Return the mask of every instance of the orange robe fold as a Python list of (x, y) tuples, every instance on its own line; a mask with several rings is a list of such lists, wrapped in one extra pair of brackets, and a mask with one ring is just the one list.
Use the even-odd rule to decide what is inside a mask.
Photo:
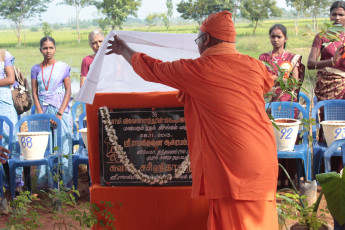
[(274, 200), (275, 196), (278, 170), (276, 147), (273, 131), (273, 127), (266, 113), (263, 95), (271, 89), (274, 83), (273, 79), (261, 62), (246, 55), (240, 54), (232, 43), (222, 43), (207, 49), (198, 59), (182, 59), (172, 62), (164, 62), (150, 57), (142, 53), (136, 53), (132, 56), (131, 63), (136, 73), (144, 79), (148, 81), (160, 83), (173, 87), (183, 92), (183, 99), (185, 106), (185, 116), (192, 169), (193, 180), (192, 197), (203, 195), (210, 199), (230, 198), (240, 200)]

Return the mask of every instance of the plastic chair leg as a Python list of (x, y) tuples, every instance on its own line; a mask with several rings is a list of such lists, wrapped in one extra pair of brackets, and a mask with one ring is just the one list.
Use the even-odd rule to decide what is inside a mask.
[(72, 158), (73, 170), (73, 181), (74, 189), (77, 190), (78, 186), (78, 178), (79, 162), (79, 156), (75, 155), (74, 154)]
[(3, 176), (2, 172), (3, 168), (1, 165), (0, 170), (0, 195), (2, 198), (4, 194), (3, 193)]
[(16, 198), (15, 197), (15, 188), (16, 182), (15, 184), (16, 174), (16, 167), (14, 167), (13, 165), (9, 167), (10, 171), (10, 181), (9, 185), (12, 199)]
[(24, 175), (24, 185), (31, 193), (31, 170), (30, 166), (25, 166), (27, 167), (23, 167)]

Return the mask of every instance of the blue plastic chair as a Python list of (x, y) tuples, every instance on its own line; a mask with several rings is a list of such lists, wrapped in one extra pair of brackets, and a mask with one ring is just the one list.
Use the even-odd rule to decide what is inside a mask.
[(81, 105), (82, 111), (81, 113), (86, 112), (86, 108), (85, 103), (77, 101), (73, 104), (73, 105), (71, 109), (73, 122), (73, 129), (72, 144), (72, 148), (73, 150), (75, 145), (79, 145), (78, 124), (78, 119), (79, 121), (77, 114), (77, 110)]
[[(89, 172), (89, 163), (88, 152), (86, 148), (84, 147), (84, 143), (80, 131), (79, 134), (79, 148), (75, 154), (74, 153), (72, 158), (73, 160), (73, 181), (75, 189), (77, 190), (78, 186), (78, 181), (79, 165), (82, 164), (86, 164)], [(79, 117), (79, 128), (81, 129), (85, 127), (84, 123), (84, 119), (86, 115), (85, 111), (84, 114), (83, 112)], [(89, 179), (90, 180), (90, 176)], [(90, 181), (89, 182), (90, 185)]]
[(36, 107), (34, 103), (31, 108), (31, 115), (36, 113)]
[[(9, 118), (5, 116), (0, 116), (0, 135), (3, 135), (4, 123), (6, 123), (9, 128), (8, 144), (7, 149), (11, 151), (12, 152), (13, 134), (13, 124)], [(3, 168), (3, 164), (0, 163), (0, 196), (3, 197), (3, 177), (2, 173), (4, 169)], [(3, 146), (3, 139), (1, 139), (0, 142), (0, 146)]]
[[(19, 140), (14, 143), (15, 148), (13, 152), (10, 157), (14, 155), (19, 158), (10, 158), (8, 161), (9, 166), (10, 184), (10, 189), (12, 198), (16, 197), (15, 196), (15, 172), (17, 167), (23, 167), (25, 179), (28, 189), (31, 190), (30, 175), (30, 166), (36, 166), (45, 165), (49, 166), (53, 174), (58, 173), (57, 168), (59, 162), (58, 158), (61, 154), (62, 138), (61, 121), (55, 115), (49, 114), (34, 114), (25, 116), (18, 121), (14, 129), (16, 133), (20, 132), (20, 128), (23, 123), (27, 122), (29, 132), (50, 132), (50, 136), (54, 135), (54, 138), (49, 138), (48, 144), (46, 149), (45, 154), (43, 159), (35, 160), (26, 160), (20, 157), (21, 153), (19, 145)], [(57, 125), (55, 129), (51, 132), (50, 120), (55, 121)], [(57, 154), (52, 154), (54, 147), (58, 147)], [(57, 187), (57, 182), (53, 184)]]
[[(313, 142), (313, 177), (316, 174), (320, 173), (320, 165), (324, 156), (324, 154), (328, 147), (326, 143), (322, 143), (317, 141), (316, 136), (316, 131), (320, 128), (320, 124), (318, 121), (318, 112), (323, 106), (324, 110), (324, 120), (345, 120), (345, 100), (325, 100), (317, 103), (312, 110), (312, 118), (313, 118), (317, 121), (315, 127), (314, 125), (312, 130)], [(338, 149), (333, 155), (333, 156), (337, 155), (340, 156), (340, 152)]]
[(303, 92), (299, 92), (298, 99), (298, 100), (301, 105), (300, 100), (302, 97), (305, 102), (306, 104), (305, 110), (306, 108), (306, 110), (309, 115), (310, 107), (310, 100), (308, 96), (304, 93)]
[[(278, 158), (283, 159), (300, 159), (303, 161), (304, 171), (304, 175), (307, 180), (311, 180), (311, 152), (308, 153), (309, 148), (308, 141), (308, 131), (305, 131), (302, 138), (302, 143), (295, 145), (293, 151), (277, 151)], [(272, 102), (270, 108), (271, 106), (271, 114), (275, 119), (280, 118), (290, 118), (294, 119), (295, 109), (299, 110), (303, 117), (307, 119), (309, 117), (306, 110), (303, 106), (296, 102)], [(297, 170), (297, 172), (299, 175), (301, 170)]]
[[(335, 140), (327, 149), (324, 153), (324, 157), (325, 173), (330, 172), (331, 170), (331, 164), (330, 160), (332, 156), (342, 156), (343, 166), (344, 168), (345, 164), (345, 139), (338, 139), (340, 140)], [(337, 149), (340, 147), (341, 150)]]

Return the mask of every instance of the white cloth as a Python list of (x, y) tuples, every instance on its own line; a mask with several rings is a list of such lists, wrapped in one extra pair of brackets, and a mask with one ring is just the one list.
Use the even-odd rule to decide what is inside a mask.
[(106, 37), (95, 57), (82, 88), (78, 92), (76, 100), (87, 103), (92, 104), (94, 99), (95, 93), (128, 92), (146, 92), (169, 91), (175, 91), (176, 89), (160, 84), (145, 81), (136, 74), (131, 66), (122, 56), (114, 54), (109, 55), (105, 55), (109, 40), (113, 40), (115, 34), (127, 42), (130, 47), (136, 51), (144, 53), (164, 61), (172, 61), (184, 58), (195, 58), (199, 57), (199, 52), (194, 40), (197, 36), (196, 34), (183, 34), (161, 33), (145, 32), (123, 31), (111, 31)]

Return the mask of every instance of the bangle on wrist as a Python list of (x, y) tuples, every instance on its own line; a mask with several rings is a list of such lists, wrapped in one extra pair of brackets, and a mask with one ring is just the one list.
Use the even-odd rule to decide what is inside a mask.
[(330, 57), (332, 58), (330, 59), (333, 67), (335, 65), (334, 61), (334, 57)]
[(63, 115), (59, 112), (56, 113), (56, 114), (61, 116)]

